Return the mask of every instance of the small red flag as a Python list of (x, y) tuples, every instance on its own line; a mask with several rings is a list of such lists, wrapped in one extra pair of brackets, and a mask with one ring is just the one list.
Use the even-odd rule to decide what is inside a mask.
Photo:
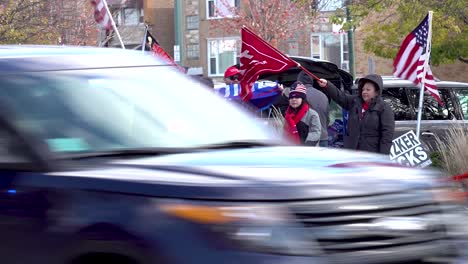
[(249, 101), (253, 95), (251, 90), (253, 85), (260, 75), (266, 73), (280, 73), (292, 67), (298, 66), (298, 63), (294, 61), (269, 44), (249, 29), (244, 26), (241, 30), (242, 44), (240, 58), (240, 72), (241, 98), (245, 101)]
[(149, 47), (150, 47), (153, 54), (154, 55), (160, 58), (166, 62), (170, 65), (173, 65), (177, 67), (177, 69), (185, 74), (186, 72), (185, 68), (177, 64), (171, 56), (160, 46), (158, 41), (151, 35), (149, 31), (147, 31), (146, 35), (146, 42)]

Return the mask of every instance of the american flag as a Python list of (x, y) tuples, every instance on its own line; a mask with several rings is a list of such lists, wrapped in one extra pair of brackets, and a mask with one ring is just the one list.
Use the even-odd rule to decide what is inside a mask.
[(94, 17), (97, 23), (103, 27), (104, 29), (109, 30), (112, 28), (112, 23), (107, 11), (107, 8), (103, 0), (91, 0), (91, 3), (94, 7)]
[[(394, 61), (394, 76), (411, 81), (417, 85), (421, 85), (424, 69), (425, 60), (429, 60), (430, 56), (430, 50), (426, 52), (427, 45), (431, 45), (428, 43), (429, 29), (429, 14), (424, 19), (404, 40), (400, 48)], [(435, 80), (430, 67), (428, 63), (427, 67), (424, 87), (441, 105), (442, 103), (439, 92), (438, 92)]]

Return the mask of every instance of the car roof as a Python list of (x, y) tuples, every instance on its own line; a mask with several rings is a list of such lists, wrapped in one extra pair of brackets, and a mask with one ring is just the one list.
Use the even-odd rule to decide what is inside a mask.
[(304, 60), (308, 60), (318, 62), (323, 62), (330, 63), (334, 64), (330, 61), (319, 59), (303, 56), (292, 56), (288, 55), (288, 57), (292, 58), (293, 60), (295, 59)]
[[(384, 88), (401, 87), (417, 87), (415, 84), (408, 80), (407, 80), (392, 76), (382, 76), (382, 79), (384, 84)], [(440, 88), (468, 88), (468, 83), (461, 82), (445, 81), (436, 80), (436, 85)], [(356, 84), (358, 80), (359, 79), (356, 79)], [(357, 89), (357, 86), (353, 88)]]
[(151, 53), (132, 50), (127, 50), (112, 48), (86, 47), (56, 46), (22, 45), (16, 45), (14, 46), (0, 46), (0, 74), (30, 71), (50, 71), (97, 68), (129, 67), (160, 66), (170, 66), (158, 58), (148, 55)]

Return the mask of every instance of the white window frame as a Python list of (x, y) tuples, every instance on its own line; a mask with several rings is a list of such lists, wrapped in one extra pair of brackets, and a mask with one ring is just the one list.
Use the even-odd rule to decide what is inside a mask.
[[(332, 32), (322, 32), (320, 33), (312, 33), (310, 37), (310, 39), (311, 47), (310, 45), (311, 57), (313, 58), (314, 53), (314, 48), (312, 38), (318, 36), (319, 38), (319, 46), (320, 58), (318, 59), (325, 60), (324, 56), (323, 45), (324, 37), (322, 36), (326, 35), (333, 34)], [(340, 64), (336, 66), (338, 66), (341, 70), (343, 64), (348, 65), (348, 69), (345, 70), (349, 70), (349, 60), (344, 60), (344, 42), (345, 44), (344, 35), (346, 34), (340, 34)]]
[(312, 40), (313, 37), (318, 37), (319, 39), (319, 59), (322, 59), (323, 57), (323, 48), (321, 44), (323, 43), (323, 38), (321, 34), (311, 34), (310, 42), (311, 44), (311, 57), (314, 58), (313, 56), (315, 55), (314, 52), (314, 44)]
[[(232, 14), (225, 16), (220, 16), (217, 14), (216, 13), (216, 9), (217, 1), (220, 1), (218, 0), (205, 0), (206, 8), (206, 19), (210, 20), (217, 19), (230, 18), (235, 17), (234, 14)], [(214, 6), (215, 8), (214, 13), (215, 11), (215, 16), (209, 16), (209, 2), (212, 2), (210, 1), (214, 2)], [(234, 6), (230, 6), (234, 8), (237, 1), (235, 0), (224, 0), (227, 1), (232, 1), (232, 2)]]
[[(348, 54), (348, 60), (345, 60), (344, 57), (344, 52), (345, 40), (344, 38), (345, 34), (340, 34), (340, 54), (341, 62), (339, 66), (339, 68), (344, 70), (349, 71), (349, 48), (347, 52)], [(346, 65), (346, 68), (345, 68), (341, 66)]]
[[(230, 40), (241, 41), (240, 37), (226, 37), (222, 38), (207, 38), (207, 58), (206, 56), (207, 64), (207, 73), (209, 77), (217, 77), (224, 76), (224, 72), (220, 73), (219, 64), (220, 63), (216, 63), (216, 74), (211, 74), (210, 69), (211, 69), (210, 42), (213, 41), (217, 41)], [(236, 52), (234, 52), (233, 58), (234, 64), (236, 63), (236, 59), (241, 55)], [(216, 54), (216, 62), (218, 62), (219, 58), (219, 54)]]

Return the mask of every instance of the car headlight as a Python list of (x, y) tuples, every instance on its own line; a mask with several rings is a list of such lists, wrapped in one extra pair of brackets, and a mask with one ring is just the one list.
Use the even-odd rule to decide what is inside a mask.
[(278, 254), (299, 255), (319, 255), (318, 247), (314, 240), (305, 232), (303, 227), (297, 223), (292, 215), (288, 213), (286, 209), (280, 206), (264, 205), (204, 205), (184, 203), (171, 203), (159, 205), (160, 209), (167, 214), (178, 218), (197, 223), (206, 225), (214, 232), (220, 233), (242, 249), (260, 252), (265, 252)]

